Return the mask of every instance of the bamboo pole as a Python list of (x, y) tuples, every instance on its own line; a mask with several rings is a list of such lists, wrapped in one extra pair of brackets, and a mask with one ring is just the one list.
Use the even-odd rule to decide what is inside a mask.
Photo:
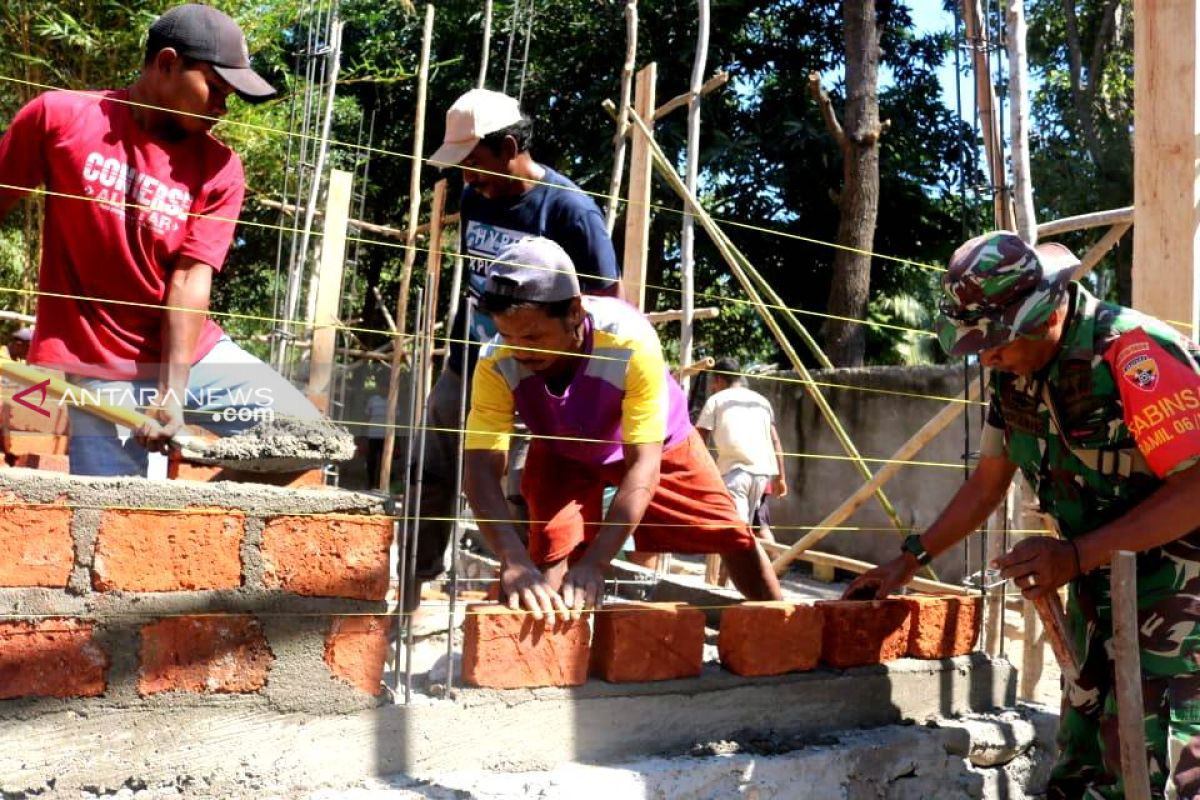
[[(625, 112), (643, 135), (647, 142), (654, 166), (683, 200), (704, 228), (751, 300), (799, 375), (810, 396), (842, 447), (866, 480), (870, 481), (873, 475), (803, 362), (769, 310), (738, 260), (731, 251), (727, 238), (708, 213), (688, 190), (663, 152), (650, 135), (649, 130), (638, 114), (627, 106)], [(896, 511), (880, 488), (873, 492), (898, 532), (905, 528)], [(926, 565), (926, 570), (933, 573)]]
[(1030, 167), (1028, 65), (1026, 45), (1027, 33), (1024, 9), (1025, 0), (1007, 0), (1006, 18), (1007, 22), (1006, 38), (1009, 62), (1009, 83), (1011, 160), (1013, 176), (1014, 211), (1016, 230), (1023, 240), (1031, 244), (1037, 242), (1037, 229)]
[(1111, 563), (1111, 591), (1114, 643), (1115, 687), (1118, 709), (1118, 736), (1120, 743), (1120, 760), (1125, 796), (1129, 800), (1149, 800), (1150, 795), (1146, 744), (1139, 640), (1136, 554), (1126, 551), (1118, 551), (1113, 556)]
[(483, 27), (483, 40), (481, 50), (481, 65), (476, 88), (485, 88), (486, 78), (489, 63), (490, 47), (493, 23), (493, 0), (485, 0), (485, 7)]
[(1005, 229), (1013, 229), (1013, 215), (1007, 199), (1006, 173), (1002, 151), (1003, 146), (999, 118), (995, 110), (997, 103), (995, 91), (991, 78), (989, 50), (991, 46), (984, 24), (984, 20), (979, 0), (963, 0), (963, 16), (968, 38), (970, 42), (978, 108), (990, 176), (992, 181), (994, 214), (997, 227)]
[[(431, 212), (430, 239), (427, 263), (427, 271), (430, 277), (430, 291), (426, 301), (427, 305), (426, 318), (432, 322), (436, 317), (438, 295), (443, 257), (442, 250), (442, 222), (444, 214), (448, 182), (445, 178), (437, 182), (434, 187)], [(425, 386), (432, 386), (432, 357), (425, 363)], [(431, 335), (434, 327), (429, 324)]]
[(675, 97), (660, 106), (654, 111), (653, 118), (655, 122), (659, 121), (675, 110), (689, 104), (693, 97), (704, 97), (727, 83), (730, 75), (724, 70), (716, 73), (709, 79), (696, 91), (691, 90)]
[(408, 215), (408, 231), (400, 291), (397, 298), (397, 310), (395, 316), (397, 323), (396, 343), (394, 347), (387, 400), (387, 425), (381, 457), (380, 480), (379, 490), (386, 491), (390, 488), (391, 468), (395, 445), (395, 414), (400, 388), (400, 368), (403, 364), (405, 351), (402, 340), (406, 335), (408, 296), (416, 250), (415, 242), (420, 206), (420, 178), (422, 162), (425, 111), (432, 32), (435, 12), (433, 4), (427, 4), (418, 77), (417, 103), (410, 180), (410, 201)]
[(1074, 271), (1073, 280), (1080, 280), (1089, 273), (1132, 227), (1132, 222), (1127, 223), (1119, 223), (1110, 228), (1099, 241), (1090, 248), (1081, 260), (1081, 265)]
[[(897, 473), (905, 461), (911, 460), (926, 444), (934, 438), (962, 413), (967, 404), (962, 401), (948, 404), (924, 425), (898, 449), (873, 477), (861, 486), (805, 536), (787, 548), (786, 552), (775, 559), (772, 565), (780, 575), (799, 554), (819, 542), (850, 516)], [(961, 400), (975, 400), (981, 392), (980, 380), (974, 380), (966, 391), (957, 396)]]
[[(689, 93), (686, 154), (685, 165), (685, 185), (692, 195), (697, 194), (699, 148), (701, 120), (700, 115), (701, 92), (707, 60), (709, 40), (709, 0), (697, 0), (698, 12), (698, 32)], [(683, 313), (680, 337), (680, 364), (692, 363), (693, 341), (694, 274), (695, 265), (694, 250), (695, 225), (693, 216), (685, 210), (682, 222), (680, 258), (682, 290), (681, 302)], [(680, 373), (681, 387), (686, 398), (690, 385), (690, 376)]]
[(1050, 237), (1069, 232), (1097, 227), (1103, 227), (1125, 222), (1133, 223), (1134, 219), (1134, 211), (1133, 206), (1088, 213), (1060, 219), (1040, 224), (1037, 229), (1039, 237)]
[[(610, 236), (613, 231), (617, 214), (618, 197), (623, 178), (626, 143), (628, 135), (628, 120), (623, 115), (617, 118), (617, 128), (614, 138), (613, 170), (611, 175), (606, 213), (606, 225)], [(621, 107), (625, 107), (630, 102), (636, 58), (638, 23), (637, 0), (626, 0), (625, 13), (627, 38), (625, 57), (622, 68), (620, 97)]]

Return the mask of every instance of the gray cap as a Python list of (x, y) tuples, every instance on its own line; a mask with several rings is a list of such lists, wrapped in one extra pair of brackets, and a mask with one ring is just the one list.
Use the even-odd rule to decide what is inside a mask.
[(195, 4), (186, 4), (169, 9), (151, 25), (148, 35), (148, 49), (174, 48), (180, 55), (211, 64), (215, 72), (231, 86), (243, 100), (254, 103), (266, 101), (276, 94), (276, 90), (251, 68), (249, 53), (244, 35), (234, 20), (211, 6)]
[(572, 259), (559, 244), (547, 238), (530, 236), (517, 239), (505, 245), (497, 255), (495, 261), (488, 265), (484, 293), (524, 302), (550, 303), (562, 301), (580, 295), (579, 285)]

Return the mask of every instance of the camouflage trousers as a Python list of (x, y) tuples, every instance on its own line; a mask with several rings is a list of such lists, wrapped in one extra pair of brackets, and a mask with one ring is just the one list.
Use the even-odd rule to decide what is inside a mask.
[[(1046, 797), (1050, 800), (1116, 800), (1126, 796), (1121, 776), (1116, 693), (1114, 689), (1114, 663), (1109, 656), (1111, 642), (1105, 637), (1092, 636), (1078, 682), (1065, 681), (1058, 737), (1059, 757), (1051, 776)], [(1200, 673), (1182, 671), (1176, 676), (1144, 676), (1142, 683), (1146, 752), (1152, 797), (1186, 800), (1200, 797)]]

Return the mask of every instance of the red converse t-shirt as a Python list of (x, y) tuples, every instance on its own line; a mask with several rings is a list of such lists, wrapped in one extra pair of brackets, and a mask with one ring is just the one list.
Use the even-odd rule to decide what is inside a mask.
[[(175, 143), (154, 137), (134, 122), (126, 90), (92, 93), (48, 91), (19, 111), (0, 143), (0, 184), (32, 188), (43, 184), (47, 190), (36, 326), (29, 361), (73, 373), (104, 378), (156, 377), (162, 350), (162, 309), (135, 304), (161, 305), (166, 301), (167, 275), (180, 257), (191, 257), (220, 270), (230, 244), (244, 194), (243, 168), (234, 151), (207, 134)], [(213, 348), (222, 333), (215, 323), (206, 319), (192, 363)], [(17, 191), (0, 187), (0, 195)]]

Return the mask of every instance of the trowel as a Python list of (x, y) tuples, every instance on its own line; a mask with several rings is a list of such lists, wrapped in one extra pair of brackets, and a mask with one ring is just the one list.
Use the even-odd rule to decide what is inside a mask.
[[(170, 445), (178, 450), (181, 457), (192, 462), (251, 472), (290, 472), (313, 468), (329, 461), (345, 461), (352, 457), (354, 445), (352, 437), (339, 429), (331, 435), (329, 422), (324, 420), (293, 421), (293, 426), (309, 425), (322, 428), (322, 448), (298, 455), (277, 456), (265, 451), (261, 436), (254, 436), (252, 432), (215, 440), (181, 430), (170, 438)], [(13, 397), (16, 402), (46, 414), (45, 406), (53, 401), (61, 402), (120, 426), (135, 430), (154, 420), (150, 416), (134, 410), (100, 402), (88, 396), (85, 390), (51, 374), (23, 363), (0, 357), (0, 377), (8, 378), (29, 388)]]

